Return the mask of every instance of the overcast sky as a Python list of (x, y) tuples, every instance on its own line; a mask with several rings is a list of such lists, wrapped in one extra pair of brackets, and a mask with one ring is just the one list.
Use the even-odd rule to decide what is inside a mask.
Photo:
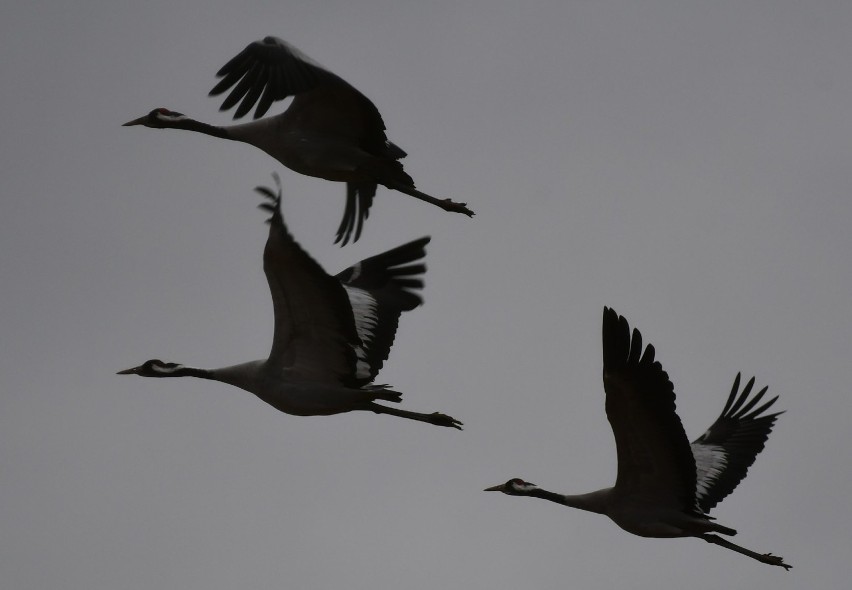
[[(0, 145), (0, 585), (13, 590), (272, 589), (479, 589), (846, 588), (852, 575), (849, 440), (852, 325), (852, 4), (843, 1), (685, 2), (339, 1), (76, 3), (31, 1), (4, 6), (0, 20), (3, 132)], [(282, 173), (285, 217), (296, 239), (330, 272), (419, 236), (430, 235), (424, 306), (403, 316), (394, 349), (378, 380), (403, 392), (405, 409), (448, 412), (466, 423), (463, 432), (367, 413), (308, 418), (283, 415), (241, 389), (190, 379), (156, 380), (114, 374), (152, 358), (212, 368), (267, 356), (273, 313), (260, 259), (267, 232), (253, 188)], [(788, 573), (694, 539), (660, 540), (631, 536), (603, 517), (536, 500), (481, 492), (516, 476), (565, 494), (592, 491), (615, 482), (615, 446), (602, 404), (600, 323), (603, 305), (613, 306), (653, 344), (678, 393), (678, 411), (692, 439), (718, 416), (737, 371), (770, 388), (784, 413), (745, 482), (711, 513), (747, 548), (783, 555), (795, 568)], [(344, 186), (295, 174), (254, 148), (185, 132), (120, 126), (158, 106), (221, 125), (231, 120), (208, 95), (216, 70), (252, 40), (279, 35), (363, 91), (381, 110), (391, 139), (410, 153), (405, 165), (422, 191), (467, 202), (478, 214), (471, 220), (381, 188), (361, 241), (342, 249), (332, 243), (343, 205)]]

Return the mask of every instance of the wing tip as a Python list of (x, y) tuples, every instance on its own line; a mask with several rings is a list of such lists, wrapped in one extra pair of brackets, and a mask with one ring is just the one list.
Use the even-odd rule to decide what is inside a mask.
[(263, 196), (267, 200), (262, 202), (258, 205), (259, 209), (269, 212), (271, 216), (266, 223), (271, 223), (275, 218), (280, 219), (283, 217), (281, 211), (281, 203), (283, 196), (283, 189), (280, 177), (277, 172), (273, 172), (271, 175), (275, 183), (277, 191), (265, 186), (256, 186), (253, 190)]

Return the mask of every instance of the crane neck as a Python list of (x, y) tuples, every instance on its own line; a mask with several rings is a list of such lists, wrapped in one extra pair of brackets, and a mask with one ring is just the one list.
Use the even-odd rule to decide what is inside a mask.
[(191, 377), (207, 379), (215, 379), (211, 374), (211, 370), (185, 366), (181, 366), (169, 372), (160, 372), (153, 376), (168, 377)]
[(529, 492), (529, 496), (540, 498), (571, 507), (604, 515), (607, 502), (606, 501), (608, 494), (611, 488), (604, 489), (589, 493), (576, 495), (565, 495), (545, 490), (537, 487)]
[(264, 361), (251, 361), (248, 362), (226, 367), (208, 370), (201, 370), (205, 375), (197, 375), (203, 378), (222, 382), (256, 394), (263, 390), (268, 374), (266, 370)]
[(170, 122), (169, 127), (179, 129), (188, 130), (224, 139), (234, 139), (225, 127), (216, 126), (192, 119), (188, 117), (185, 117), (180, 119)]
[(126, 374), (133, 373), (141, 376), (161, 378), (172, 377), (192, 377), (222, 382), (251, 392), (260, 395), (269, 384), (270, 372), (265, 366), (265, 361), (254, 361), (226, 367), (213, 369), (206, 369), (159, 361), (149, 361), (144, 366), (119, 372), (119, 374)]

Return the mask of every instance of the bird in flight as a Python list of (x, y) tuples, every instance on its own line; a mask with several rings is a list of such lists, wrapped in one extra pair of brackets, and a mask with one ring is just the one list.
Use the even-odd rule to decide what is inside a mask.
[(635, 329), (631, 332), (627, 320), (611, 309), (603, 308), (603, 381), (606, 394), (605, 409), (615, 437), (618, 466), (615, 486), (580, 495), (565, 495), (549, 491), (517, 478), (486, 489), (516, 496), (531, 496), (607, 516), (623, 529), (638, 536), (660, 538), (695, 537), (740, 553), (764, 563), (790, 569), (780, 556), (758, 553), (732, 543), (717, 535), (736, 535), (736, 530), (715, 522), (707, 513), (736, 488), (761, 450), (780, 412), (764, 413), (777, 401), (777, 396), (757, 407), (767, 391), (766, 387), (750, 398), (754, 383), (753, 377), (740, 392), (739, 373), (722, 412), (706, 432), (690, 444), (675, 410), (675, 392), (667, 374), (655, 357), (654, 345), (643, 347), (641, 334)]
[[(340, 77), (316, 63), (291, 45), (276, 37), (269, 36), (250, 44), (221, 68), (217, 74), (221, 79), (209, 93), (213, 97), (232, 89), (219, 110), (228, 110), (238, 104), (233, 119), (240, 119), (256, 105), (253, 122), (227, 126), (217, 126), (201, 122), (174, 111), (158, 108), (143, 116), (128, 122), (123, 126), (143, 126), (160, 129), (181, 129), (250, 144), (264, 151), (288, 168), (305, 175), (346, 183), (346, 206), (335, 240), (343, 245), (359, 238), (379, 184), (435, 205), (447, 211), (473, 215), (465, 204), (446, 199), (439, 199), (419, 191), (399, 160), (408, 154), (387, 138), (385, 125), (377, 108), (367, 97)], [(274, 103), (293, 96), (290, 106), (281, 114), (260, 119)]]
[(281, 210), (280, 183), (277, 194), (265, 186), (257, 189), (267, 200), (260, 206), (272, 213), (269, 232), (263, 256), (263, 265), (273, 300), (274, 332), (271, 351), (268, 358), (216, 369), (203, 369), (152, 359), (139, 366), (118, 372), (146, 377), (193, 377), (223, 382), (250, 392), (284, 413), (301, 416), (329, 415), (355, 411), (367, 411), (395, 416), (461, 430), (462, 422), (442, 413), (420, 413), (382, 405), (379, 401), (399, 403), (402, 395), (388, 386), (371, 384), (388, 356), (393, 343), (401, 313), (412, 310), (421, 304), (422, 276), (426, 269), (422, 262), (429, 237), (424, 237), (362, 261), (333, 276), (328, 275), (295, 241), (286, 227)]

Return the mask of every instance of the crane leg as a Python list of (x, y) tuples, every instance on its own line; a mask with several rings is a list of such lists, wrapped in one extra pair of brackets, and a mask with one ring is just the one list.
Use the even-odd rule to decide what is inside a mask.
[(383, 183), (387, 187), (432, 204), (437, 206), (446, 211), (453, 212), (462, 213), (470, 217), (474, 216), (474, 212), (468, 208), (465, 203), (454, 202), (450, 199), (440, 199), (433, 197), (414, 188), (400, 183), (388, 181)]
[(696, 536), (704, 540), (709, 543), (715, 544), (726, 548), (747, 556), (766, 564), (778, 566), (782, 567), (788, 570), (792, 568), (792, 566), (783, 562), (783, 557), (770, 554), (772, 553), (762, 554), (758, 553), (737, 545), (718, 536), (710, 534), (702, 534)]
[(437, 412), (429, 414), (409, 411), (388, 407), (373, 403), (369, 403), (364, 409), (371, 411), (378, 414), (387, 414), (446, 427), (451, 427), (461, 430), (463, 423), (447, 415)]

